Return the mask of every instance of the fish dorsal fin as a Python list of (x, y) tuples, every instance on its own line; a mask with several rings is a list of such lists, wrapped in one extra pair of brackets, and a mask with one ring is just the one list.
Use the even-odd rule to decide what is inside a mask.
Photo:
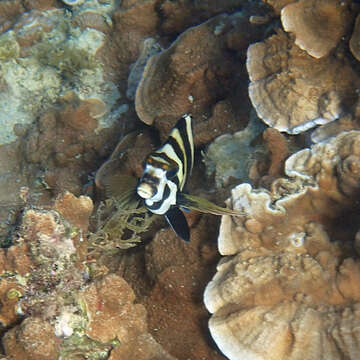
[(120, 169), (122, 165), (126, 160), (126, 156), (129, 151), (134, 145), (139, 132), (132, 132), (123, 137), (117, 145), (115, 149), (107, 161), (100, 167), (96, 173), (95, 182), (96, 186), (101, 189), (105, 189), (105, 185), (108, 181), (107, 179), (115, 174), (119, 173)]
[(171, 131), (167, 140), (162, 146), (151, 154), (149, 158), (152, 158), (154, 162), (163, 162), (167, 164), (170, 169), (176, 169), (177, 184), (178, 184), (180, 190), (182, 190), (191, 173), (194, 160), (194, 148), (192, 130), (192, 119), (190, 115), (187, 114), (180, 118)]
[(172, 228), (179, 237), (183, 240), (187, 242), (191, 241), (190, 240), (190, 233), (188, 224), (185, 216), (181, 210), (179, 208), (175, 207), (171, 207), (164, 215), (166, 219)]
[(124, 136), (117, 145), (111, 155), (109, 159), (110, 160), (121, 158), (126, 153), (133, 147), (136, 141), (137, 137), (140, 133), (139, 131), (134, 131)]
[(183, 193), (179, 193), (177, 199), (177, 205), (184, 208), (197, 211), (204, 213), (208, 213), (216, 215), (225, 215), (240, 216), (244, 216), (245, 214), (239, 211), (221, 207), (206, 199), (197, 196), (185, 194)]
[(121, 204), (129, 204), (131, 200), (136, 199), (136, 188), (138, 180), (133, 176), (129, 174), (124, 174), (122, 168), (130, 149), (132, 149), (140, 132), (135, 131), (124, 136), (118, 144), (108, 160), (100, 167), (95, 176), (95, 183), (98, 188), (104, 191), (107, 198), (114, 198)]

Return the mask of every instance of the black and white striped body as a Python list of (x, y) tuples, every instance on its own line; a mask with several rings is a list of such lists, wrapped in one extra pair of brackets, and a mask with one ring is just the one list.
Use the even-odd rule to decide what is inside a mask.
[(178, 192), (183, 190), (185, 183), (191, 172), (193, 166), (194, 156), (194, 149), (192, 131), (191, 119), (190, 115), (184, 115), (177, 123), (170, 133), (169, 137), (165, 143), (157, 150), (150, 154), (146, 160), (143, 174), (136, 189), (139, 196), (145, 199), (145, 203), (148, 209), (153, 213), (163, 215), (167, 213), (172, 206), (176, 205)]

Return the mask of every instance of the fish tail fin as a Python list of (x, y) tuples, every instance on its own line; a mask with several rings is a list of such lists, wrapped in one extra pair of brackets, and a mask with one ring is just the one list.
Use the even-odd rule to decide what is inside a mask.
[(242, 216), (246, 215), (243, 212), (236, 210), (221, 207), (206, 199), (197, 196), (181, 193), (179, 193), (177, 199), (177, 205), (183, 208), (198, 211), (204, 213), (208, 213), (216, 215), (223, 215)]

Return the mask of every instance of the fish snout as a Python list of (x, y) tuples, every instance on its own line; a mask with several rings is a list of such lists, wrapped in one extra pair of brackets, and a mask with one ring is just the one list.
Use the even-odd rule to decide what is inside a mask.
[(156, 187), (153, 185), (146, 182), (142, 182), (138, 185), (137, 189), (137, 193), (141, 198), (145, 199), (149, 199), (153, 197), (156, 193)]

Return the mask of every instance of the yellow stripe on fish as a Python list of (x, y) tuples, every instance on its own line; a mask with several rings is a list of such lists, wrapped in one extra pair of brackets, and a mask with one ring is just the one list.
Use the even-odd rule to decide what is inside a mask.
[(145, 203), (149, 210), (156, 214), (166, 214), (172, 205), (176, 205), (177, 193), (183, 189), (187, 179), (191, 173), (194, 160), (194, 149), (191, 119), (191, 115), (184, 115), (177, 123), (170, 133), (168, 139), (160, 148), (156, 150), (147, 157), (143, 174), (139, 182), (137, 189), (138, 195), (145, 199)]
[(207, 200), (194, 196), (187, 195), (182, 192), (187, 180), (191, 173), (194, 161), (194, 147), (192, 129), (192, 121), (191, 116), (186, 114), (178, 121), (176, 125), (171, 131), (167, 140), (161, 147), (150, 154), (146, 160), (143, 174), (137, 186), (137, 194), (144, 199), (146, 207), (152, 212), (156, 214), (164, 215), (170, 225), (179, 236), (185, 241), (189, 241), (190, 237), (190, 231), (185, 217), (180, 208), (185, 209), (190, 209), (218, 215), (244, 215), (238, 211), (220, 207)]

